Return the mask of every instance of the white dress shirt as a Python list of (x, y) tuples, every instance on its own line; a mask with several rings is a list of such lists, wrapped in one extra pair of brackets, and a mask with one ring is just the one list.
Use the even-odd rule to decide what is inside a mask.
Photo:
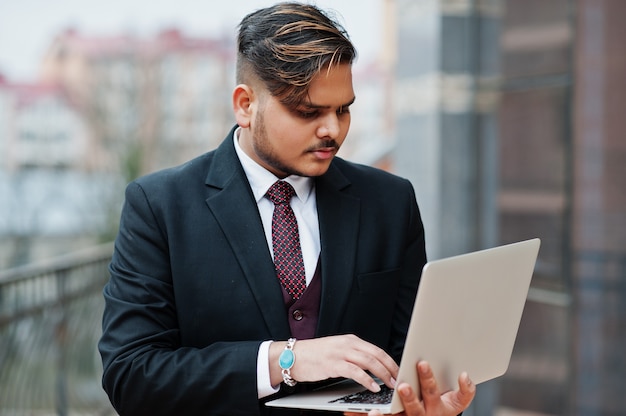
[[(320, 251), (320, 245), (319, 226), (313, 178), (291, 175), (283, 179), (292, 185), (297, 195), (291, 199), (291, 205), (297, 220), (307, 285), (311, 282), (316, 269)], [(236, 129), (234, 136), (234, 143), (236, 152), (249, 182), (259, 210), (269, 249), (273, 259), (271, 226), (274, 204), (265, 195), (271, 185), (279, 179), (274, 175), (249, 157), (241, 148), (238, 143), (240, 129)], [(258, 354), (257, 363), (257, 376), (258, 397), (263, 398), (278, 391), (279, 386), (272, 386), (270, 381), (269, 364), (269, 347), (272, 341), (266, 341), (261, 344)]]

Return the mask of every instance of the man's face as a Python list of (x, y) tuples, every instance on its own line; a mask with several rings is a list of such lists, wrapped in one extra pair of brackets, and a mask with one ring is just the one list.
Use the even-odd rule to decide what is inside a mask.
[(330, 71), (322, 70), (314, 79), (309, 88), (308, 98), (297, 108), (289, 108), (265, 91), (257, 95), (258, 101), (255, 114), (251, 117), (249, 132), (242, 132), (239, 143), (250, 157), (280, 178), (293, 174), (301, 176), (319, 176), (326, 172), (334, 156), (345, 139), (349, 129), (350, 121), (349, 107), (354, 101), (351, 66), (347, 63), (333, 67)]

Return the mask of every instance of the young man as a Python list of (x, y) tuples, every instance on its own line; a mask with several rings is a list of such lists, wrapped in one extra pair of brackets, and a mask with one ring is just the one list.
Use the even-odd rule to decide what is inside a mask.
[[(357, 54), (342, 27), (312, 5), (284, 3), (254, 12), (242, 19), (238, 38), (237, 83), (233, 93), (233, 108), (237, 124), (218, 148), (183, 165), (140, 178), (128, 186), (108, 282), (104, 292), (106, 303), (100, 349), (104, 366), (103, 385), (117, 411), (123, 415), (211, 415), (306, 414), (296, 411), (265, 408), (264, 401), (336, 377), (350, 377), (373, 391), (379, 390), (372, 374), (393, 387), (421, 271), (426, 260), (423, 228), (413, 190), (408, 180), (334, 157), (349, 132), (351, 104), (355, 101), (350, 67)], [(423, 402), (405, 384), (398, 387), (406, 399), (407, 415), (455, 415), (465, 409), (473, 398), (474, 388), (466, 374), (459, 378), (460, 390), (440, 395), (426, 363), (420, 363)]]

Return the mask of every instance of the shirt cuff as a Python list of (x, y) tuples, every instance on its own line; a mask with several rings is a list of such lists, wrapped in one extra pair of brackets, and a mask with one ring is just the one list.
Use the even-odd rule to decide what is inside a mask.
[(269, 347), (273, 341), (265, 341), (259, 347), (257, 359), (257, 383), (258, 399), (262, 399), (279, 391), (280, 384), (275, 387), (271, 385), (271, 382), (269, 366)]

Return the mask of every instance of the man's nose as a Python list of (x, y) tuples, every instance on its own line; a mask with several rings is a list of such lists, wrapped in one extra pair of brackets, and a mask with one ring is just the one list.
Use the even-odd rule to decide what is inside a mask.
[(335, 139), (339, 136), (340, 130), (340, 124), (338, 116), (333, 111), (323, 117), (320, 125), (318, 129), (318, 137), (323, 139), (324, 138), (330, 138)]

